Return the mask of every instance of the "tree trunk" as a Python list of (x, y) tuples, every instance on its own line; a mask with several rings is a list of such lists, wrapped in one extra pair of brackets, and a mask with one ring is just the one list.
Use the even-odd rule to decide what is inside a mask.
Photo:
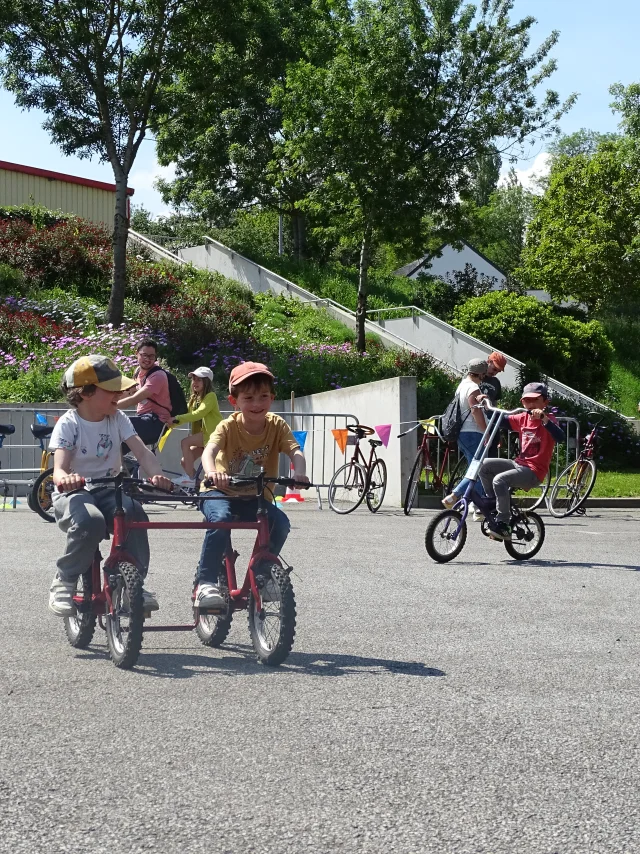
[(370, 263), (370, 231), (368, 227), (365, 227), (361, 245), (356, 315), (357, 333), (357, 347), (360, 352), (366, 352), (365, 328), (367, 304), (368, 271)]
[(299, 261), (306, 259), (306, 227), (305, 216), (301, 211), (294, 209), (292, 216), (292, 227), (293, 239), (294, 257)]
[(116, 178), (116, 201), (114, 221), (114, 228), (112, 236), (113, 254), (113, 277), (111, 293), (107, 311), (107, 322), (117, 325), (123, 323), (124, 313), (124, 303), (126, 284), (126, 255), (129, 224), (127, 200), (127, 177), (124, 173)]

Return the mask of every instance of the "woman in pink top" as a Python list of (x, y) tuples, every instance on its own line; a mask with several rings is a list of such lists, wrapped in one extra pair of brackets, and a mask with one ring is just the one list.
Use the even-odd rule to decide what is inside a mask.
[(523, 388), (522, 403), (528, 412), (508, 416), (509, 427), (520, 435), (520, 455), (514, 460), (491, 458), (485, 459), (480, 470), (480, 478), (487, 496), (496, 499), (496, 520), (487, 523), (493, 539), (511, 540), (509, 521), (511, 514), (511, 489), (529, 490), (540, 485), (547, 475), (556, 442), (564, 442), (565, 435), (553, 416), (545, 412), (549, 398), (547, 386), (542, 383), (530, 383)]

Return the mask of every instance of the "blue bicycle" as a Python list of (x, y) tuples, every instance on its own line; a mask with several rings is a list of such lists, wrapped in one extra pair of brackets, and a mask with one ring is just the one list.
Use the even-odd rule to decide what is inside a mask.
[[(446, 563), (455, 558), (462, 550), (466, 542), (469, 505), (472, 501), (485, 517), (481, 524), (481, 532), (488, 537), (492, 536), (487, 521), (495, 517), (495, 499), (490, 499), (480, 493), (476, 488), (480, 468), (500, 428), (500, 423), (503, 417), (527, 411), (521, 407), (510, 411), (497, 409), (486, 405), (477, 407), (492, 412), (482, 440), (465, 475), (470, 481), (464, 494), (454, 506), (437, 514), (428, 525), (425, 536), (425, 546), (428, 554), (435, 562)], [(542, 518), (530, 509), (518, 507), (512, 502), (509, 524), (512, 531), (511, 540), (504, 540), (504, 546), (509, 555), (517, 560), (531, 559), (541, 549), (545, 538), (545, 527)]]

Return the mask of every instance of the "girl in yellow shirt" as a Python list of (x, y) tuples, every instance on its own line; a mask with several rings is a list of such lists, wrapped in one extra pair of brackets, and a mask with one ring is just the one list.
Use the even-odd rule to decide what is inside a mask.
[(192, 425), (191, 434), (183, 439), (181, 443), (182, 455), (181, 464), (188, 478), (195, 479), (195, 462), (201, 456), (210, 436), (222, 420), (217, 398), (212, 386), (213, 372), (207, 367), (202, 366), (187, 375), (191, 378), (191, 395), (188, 402), (188, 412), (174, 418), (173, 423), (177, 425), (188, 423)]

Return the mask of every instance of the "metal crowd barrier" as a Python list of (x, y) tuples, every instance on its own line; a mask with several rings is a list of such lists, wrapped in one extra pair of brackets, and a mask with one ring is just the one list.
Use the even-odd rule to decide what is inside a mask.
[[(31, 434), (30, 425), (36, 422), (36, 415), (46, 416), (50, 426), (69, 408), (63, 405), (37, 405), (28, 407), (0, 407), (0, 424), (13, 424), (16, 428), (15, 434), (6, 437), (0, 452), (0, 480), (10, 475), (12, 480), (24, 480), (25, 485), (40, 472), (41, 447)], [(331, 429), (343, 429), (349, 424), (358, 424), (359, 420), (355, 415), (340, 413), (307, 414), (303, 413), (277, 412), (294, 430), (307, 432), (304, 451), (307, 462), (307, 473), (310, 480), (320, 488), (327, 488), (335, 471), (343, 463), (342, 455), (332, 433)], [(280, 474), (285, 475), (289, 474), (288, 461), (281, 457)], [(318, 504), (322, 506), (318, 489)]]

